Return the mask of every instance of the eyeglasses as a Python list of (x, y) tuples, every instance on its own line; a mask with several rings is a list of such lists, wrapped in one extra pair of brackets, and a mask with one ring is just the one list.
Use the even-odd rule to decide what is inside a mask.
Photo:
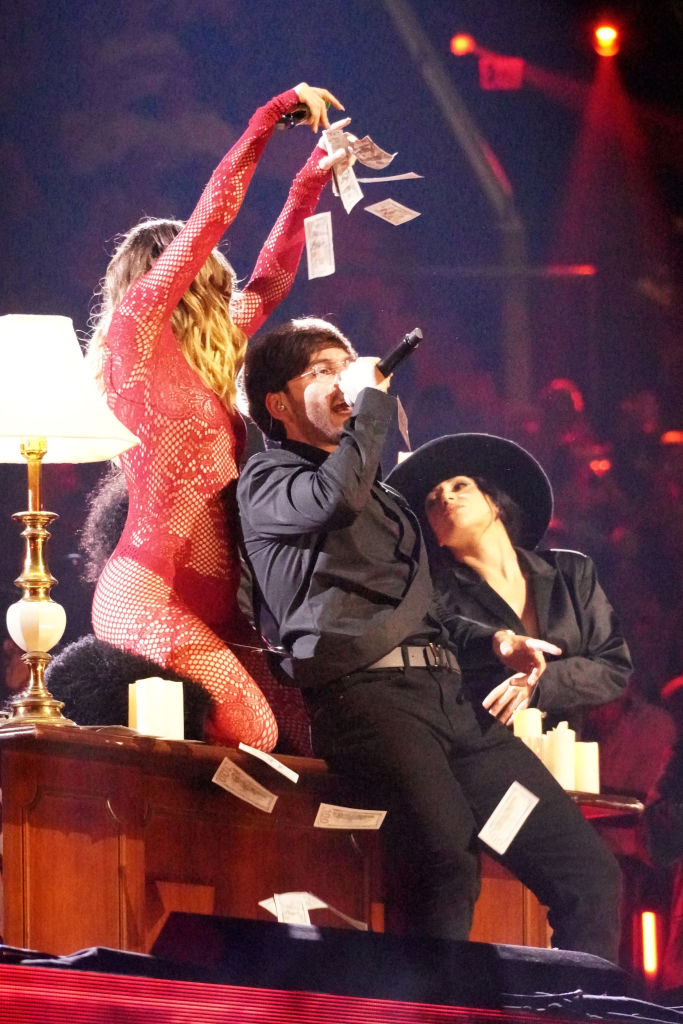
[(339, 376), (354, 360), (349, 357), (342, 360), (321, 362), (315, 364), (307, 370), (291, 379), (296, 380), (311, 377), (317, 383), (331, 383), (336, 380)]

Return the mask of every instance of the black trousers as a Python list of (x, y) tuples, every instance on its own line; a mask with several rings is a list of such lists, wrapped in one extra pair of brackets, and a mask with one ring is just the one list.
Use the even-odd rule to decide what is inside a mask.
[(554, 946), (591, 953), (616, 962), (618, 952), (620, 873), (616, 860), (569, 797), (530, 750), (482, 708), (475, 708), (463, 692), (459, 673), (443, 669), (361, 671), (344, 677), (316, 698), (312, 727), (314, 752), (351, 781), (355, 797), (366, 806), (389, 811), (383, 827), (411, 873), (410, 928), (418, 932), (453, 939), (467, 939), (480, 886), (476, 835), (515, 779), (540, 799), (501, 860), (548, 907)]

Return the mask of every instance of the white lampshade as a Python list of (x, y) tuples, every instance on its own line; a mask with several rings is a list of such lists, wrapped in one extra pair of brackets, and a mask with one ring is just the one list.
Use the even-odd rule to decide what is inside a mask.
[(24, 461), (20, 451), (20, 441), (29, 438), (44, 438), (48, 441), (44, 462), (59, 463), (91, 462), (112, 458), (140, 442), (112, 413), (90, 374), (78, 342), (71, 319), (63, 316), (10, 314), (0, 317), (0, 462), (20, 463)]

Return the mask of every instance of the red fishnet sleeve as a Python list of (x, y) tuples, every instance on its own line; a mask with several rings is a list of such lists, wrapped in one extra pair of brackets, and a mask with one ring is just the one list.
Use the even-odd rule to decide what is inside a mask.
[(320, 169), (320, 162), (326, 154), (317, 144), (307, 162), (295, 177), (283, 208), (262, 249), (251, 277), (235, 304), (233, 315), (235, 320), (248, 336), (253, 335), (290, 290), (297, 271), (304, 244), (304, 220), (315, 211), (323, 186), (329, 180), (331, 173), (329, 169)]
[(140, 323), (144, 317), (145, 325), (138, 333), (138, 359), (148, 356), (158, 333), (220, 239), (239, 211), (257, 163), (279, 117), (298, 103), (296, 92), (292, 89), (272, 99), (254, 113), (245, 132), (221, 161), (210, 178), (193, 212), (180, 232), (161, 254), (150, 271), (130, 288), (117, 310), (123, 316), (131, 316)]

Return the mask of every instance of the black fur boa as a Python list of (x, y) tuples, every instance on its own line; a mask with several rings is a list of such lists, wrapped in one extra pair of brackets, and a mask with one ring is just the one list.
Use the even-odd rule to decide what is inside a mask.
[(204, 721), (212, 706), (212, 698), (196, 680), (176, 674), (146, 658), (121, 650), (90, 635), (86, 635), (69, 645), (52, 660), (46, 670), (45, 677), (49, 690), (56, 699), (64, 702), (63, 714), (80, 725), (128, 725), (128, 685), (136, 680), (151, 677), (179, 680), (183, 683), (185, 738), (200, 740), (204, 739)]

